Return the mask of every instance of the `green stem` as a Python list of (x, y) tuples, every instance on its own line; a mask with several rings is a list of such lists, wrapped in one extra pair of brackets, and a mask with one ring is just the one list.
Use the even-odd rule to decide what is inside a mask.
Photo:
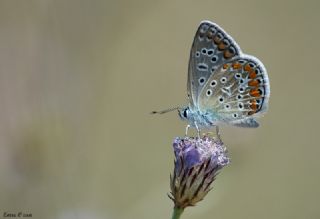
[(172, 219), (179, 219), (184, 210), (183, 208), (174, 207), (174, 210), (172, 215)]

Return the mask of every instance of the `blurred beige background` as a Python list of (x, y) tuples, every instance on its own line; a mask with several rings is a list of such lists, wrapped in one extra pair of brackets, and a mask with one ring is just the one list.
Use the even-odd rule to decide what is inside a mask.
[(253, 130), (230, 127), (222, 127), (222, 137), (228, 147), (232, 163), (220, 173), (211, 192), (196, 208), (187, 209), (182, 218), (187, 219), (195, 218), (244, 219), (252, 218), (297, 219), (305, 218), (312, 219), (320, 218), (320, 158), (320, 145), (317, 132), (319, 128), (319, 92), (320, 74), (318, 68), (320, 43), (319, 15), (320, 1), (181, 1), (141, 1), (27, 0), (0, 0), (0, 219), (5, 212), (13, 213), (21, 211), (34, 214), (32, 218), (85, 219), (122, 219), (171, 218), (172, 204), (165, 194), (169, 191), (169, 175), (173, 167), (172, 138), (184, 134), (185, 125), (174, 112), (163, 116), (149, 116), (149, 111), (186, 103), (186, 83), (189, 52), (195, 31), (200, 21), (206, 19), (218, 23), (236, 39), (244, 52), (255, 55), (264, 62), (269, 74), (271, 86), (270, 110), (261, 120), (261, 127)]

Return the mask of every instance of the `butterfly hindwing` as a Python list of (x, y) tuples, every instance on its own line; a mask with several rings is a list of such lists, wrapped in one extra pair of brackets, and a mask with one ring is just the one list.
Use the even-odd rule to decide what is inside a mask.
[(215, 73), (207, 80), (199, 96), (198, 105), (200, 111), (209, 118), (216, 121), (229, 123), (237, 126), (248, 127), (257, 127), (258, 123), (253, 118), (258, 116), (262, 113), (266, 111), (268, 104), (268, 100), (270, 91), (268, 75), (263, 65), (259, 60), (252, 56), (246, 55), (241, 55), (229, 61), (227, 61), (219, 67)]
[(197, 105), (200, 92), (207, 81), (215, 73), (219, 66), (237, 56), (241, 53), (239, 46), (236, 43), (223, 29), (216, 24), (209, 21), (203, 21), (199, 26), (194, 38), (190, 54), (189, 66), (188, 71), (188, 96), (190, 100), (190, 105), (195, 108)]

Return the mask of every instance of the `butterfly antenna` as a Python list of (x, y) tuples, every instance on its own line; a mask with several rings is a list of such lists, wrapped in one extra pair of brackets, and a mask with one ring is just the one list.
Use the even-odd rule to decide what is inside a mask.
[(176, 110), (181, 109), (181, 107), (173, 107), (175, 108), (171, 108), (159, 111), (153, 111), (149, 114), (162, 114)]

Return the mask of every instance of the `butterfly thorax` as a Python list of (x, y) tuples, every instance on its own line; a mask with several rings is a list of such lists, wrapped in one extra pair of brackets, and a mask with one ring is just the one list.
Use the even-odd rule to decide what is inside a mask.
[(179, 115), (182, 120), (186, 120), (189, 124), (189, 125), (193, 127), (204, 128), (209, 128), (213, 126), (217, 125), (217, 121), (220, 121), (211, 114), (209, 116), (205, 113), (202, 112), (197, 109), (193, 109), (189, 107), (185, 107), (179, 110)]

